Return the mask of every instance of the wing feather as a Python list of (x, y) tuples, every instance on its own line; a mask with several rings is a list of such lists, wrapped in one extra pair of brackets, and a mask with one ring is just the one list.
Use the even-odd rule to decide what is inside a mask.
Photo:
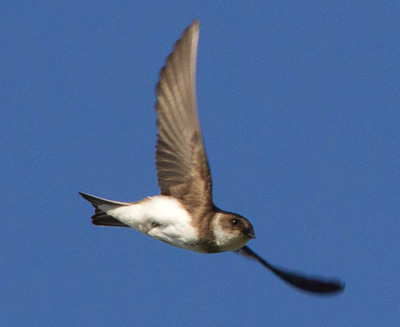
[(173, 51), (168, 57), (165, 66), (161, 69), (160, 80), (157, 86), (157, 101), (156, 105), (158, 133), (156, 148), (156, 162), (158, 182), (162, 195), (170, 195), (189, 202), (198, 199), (198, 205), (202, 205), (208, 208), (212, 207), (211, 180), (210, 171), (202, 137), (197, 111), (195, 88), (195, 76), (197, 52), (199, 33), (199, 21), (195, 20), (184, 32), (182, 36), (176, 43)]

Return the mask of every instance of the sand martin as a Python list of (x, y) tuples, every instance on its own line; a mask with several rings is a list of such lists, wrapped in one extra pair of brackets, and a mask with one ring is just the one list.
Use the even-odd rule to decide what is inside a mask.
[(309, 277), (274, 266), (263, 259), (246, 246), (247, 242), (255, 237), (253, 226), (244, 216), (217, 208), (213, 202), (211, 175), (198, 118), (196, 102), (195, 79), (196, 62), (199, 33), (199, 21), (195, 20), (183, 33), (182, 37), (177, 41), (160, 74), (160, 79), (156, 87), (157, 98), (156, 107), (158, 134), (156, 146), (156, 162), (158, 183), (161, 195), (148, 197), (140, 201), (129, 203), (109, 200), (82, 193), (79, 194), (94, 206), (95, 210), (92, 220), (93, 225), (108, 226), (129, 227), (171, 245), (181, 248), (203, 253), (215, 253), (229, 251), (235, 251), (258, 261), (275, 274), (297, 288), (316, 293), (333, 293), (343, 290), (343, 284), (338, 281), (321, 278)]

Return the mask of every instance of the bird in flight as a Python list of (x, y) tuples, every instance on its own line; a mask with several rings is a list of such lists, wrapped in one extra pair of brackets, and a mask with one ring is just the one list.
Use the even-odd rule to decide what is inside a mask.
[(219, 208), (213, 203), (211, 175), (198, 118), (196, 102), (195, 79), (196, 62), (199, 33), (199, 20), (194, 20), (175, 44), (173, 51), (167, 58), (165, 66), (162, 68), (156, 90), (157, 96), (156, 108), (158, 133), (156, 148), (156, 161), (158, 184), (162, 194), (131, 203), (108, 200), (84, 193), (79, 194), (94, 206), (95, 210), (92, 220), (93, 225), (124, 227), (129, 227), (173, 246), (201, 253), (213, 253), (233, 251), (256, 260), (279, 277), (293, 286), (305, 291), (322, 294), (336, 293), (343, 290), (344, 286), (341, 281), (307, 276), (272, 265), (246, 246), (247, 242), (255, 237), (253, 226), (245, 217)]

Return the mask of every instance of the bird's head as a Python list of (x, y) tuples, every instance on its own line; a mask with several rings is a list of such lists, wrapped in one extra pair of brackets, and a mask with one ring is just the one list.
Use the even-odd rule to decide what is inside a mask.
[(213, 228), (216, 243), (219, 248), (223, 251), (234, 251), (244, 246), (250, 239), (255, 238), (253, 226), (251, 224), (246, 218), (237, 214), (228, 212), (222, 211), (217, 213), (214, 221)]

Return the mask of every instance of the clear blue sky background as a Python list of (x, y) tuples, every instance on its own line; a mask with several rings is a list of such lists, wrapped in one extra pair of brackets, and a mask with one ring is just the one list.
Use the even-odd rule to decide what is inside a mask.
[[(398, 326), (400, 318), (399, 248), (400, 214), (400, 32), (399, 28), (400, 6), (397, 1), (338, 1), (332, 2), (294, 1), (152, 1), (133, 4), (123, 1), (8, 1), (0, 6), (0, 219), (0, 325), (5, 326), (378, 326)], [(98, 228), (89, 223), (93, 208), (76, 193), (81, 191), (116, 200), (134, 201), (158, 193), (153, 153), (156, 137), (154, 89), (159, 71), (174, 43), (195, 16), (202, 19), (197, 80), (200, 118), (213, 175), (215, 203), (220, 207), (246, 215), (254, 225), (257, 239), (249, 243), (253, 249), (274, 263), (308, 273), (339, 277), (347, 282), (346, 291), (340, 296), (324, 298), (307, 295), (286, 285), (256, 263), (231, 253), (204, 255), (174, 248), (129, 229)]]

